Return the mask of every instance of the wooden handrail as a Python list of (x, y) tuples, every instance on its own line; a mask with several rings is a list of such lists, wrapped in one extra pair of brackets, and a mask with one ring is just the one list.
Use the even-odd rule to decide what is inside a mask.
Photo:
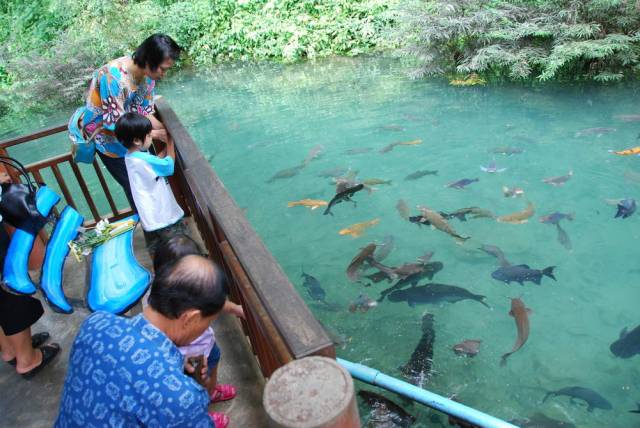
[(43, 129), (31, 134), (11, 138), (0, 141), (0, 149), (4, 149), (27, 142), (62, 132), (67, 130), (67, 124), (65, 124)]
[[(203, 233), (212, 235), (211, 239), (221, 242), (228, 241), (229, 249), (222, 243), (224, 261), (234, 270), (240, 267), (245, 272), (253, 291), (258, 298), (267, 318), (272, 321), (277, 331), (269, 333), (278, 334), (286, 345), (293, 358), (300, 358), (310, 355), (323, 355), (335, 358), (335, 350), (331, 341), (322, 327), (312, 314), (279, 265), (255, 232), (242, 211), (234, 201), (172, 109), (164, 99), (159, 99), (156, 103), (156, 108), (169, 133), (175, 140), (179, 173), (183, 175), (181, 186), (183, 192), (192, 193), (183, 195), (193, 205), (194, 193), (197, 197), (198, 211), (210, 211), (220, 231), (212, 230)], [(211, 228), (209, 220), (196, 218), (199, 228)], [(256, 338), (250, 338), (255, 348), (254, 342), (261, 342)], [(236, 259), (239, 266), (233, 266)], [(279, 361), (280, 366), (287, 361)], [(222, 235), (216, 237), (216, 232)]]

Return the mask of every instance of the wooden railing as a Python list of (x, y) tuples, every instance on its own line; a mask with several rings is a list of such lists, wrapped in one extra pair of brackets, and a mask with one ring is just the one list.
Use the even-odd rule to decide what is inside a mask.
[[(93, 162), (94, 171), (111, 211), (107, 213), (100, 213), (88, 187), (84, 175), (79, 167), (72, 159), (71, 152), (33, 163), (25, 166), (26, 170), (31, 174), (36, 182), (41, 184), (50, 185), (44, 177), (43, 171), (49, 168), (54, 176), (58, 186), (65, 199), (66, 204), (81, 212), (69, 189), (68, 184), (60, 169), (63, 164), (69, 164), (77, 183), (80, 188), (84, 201), (88, 207), (90, 213), (82, 213), (85, 217), (85, 227), (93, 226), (102, 218), (113, 220), (121, 219), (132, 214), (132, 209), (128, 206), (118, 209), (106, 180), (96, 158)], [(9, 156), (9, 148), (23, 144), (45, 137), (66, 131), (67, 125), (61, 125), (42, 130), (35, 133), (6, 140), (0, 142), (0, 155)], [(14, 181), (19, 180), (19, 174), (9, 167), (8, 172)]]
[[(176, 144), (177, 158), (175, 176), (178, 185), (173, 187), (177, 197), (193, 218), (211, 258), (223, 268), (229, 280), (232, 300), (243, 306), (246, 318), (243, 322), (243, 327), (264, 376), (269, 377), (276, 369), (292, 360), (312, 355), (321, 355), (335, 358), (335, 348), (326, 333), (292, 285), (273, 256), (266, 248), (249, 223), (241, 209), (237, 206), (176, 115), (165, 100), (159, 99), (156, 105), (158, 113)], [(92, 218), (86, 224), (90, 225), (105, 217), (115, 220), (131, 214), (129, 207), (118, 208), (98, 163), (94, 160), (93, 169), (112, 212), (100, 213), (81, 170), (72, 160), (72, 154), (68, 153), (27, 165), (27, 169), (38, 182), (46, 183), (42, 171), (49, 167), (68, 205), (77, 207), (76, 195), (72, 195), (60, 169), (61, 164), (69, 163)], [(67, 130), (65, 126), (58, 126), (29, 135), (0, 142), (0, 154), (7, 154), (8, 148)], [(11, 175), (17, 178), (14, 170)]]

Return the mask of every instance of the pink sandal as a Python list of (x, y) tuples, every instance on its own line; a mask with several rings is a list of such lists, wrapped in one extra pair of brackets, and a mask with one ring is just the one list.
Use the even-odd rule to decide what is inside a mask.
[(236, 396), (236, 389), (234, 386), (227, 384), (217, 384), (214, 389), (210, 396), (212, 403), (226, 401), (232, 399)]
[(229, 417), (222, 413), (216, 412), (209, 412), (209, 416), (213, 422), (215, 426), (215, 428), (225, 428), (228, 426), (229, 422)]

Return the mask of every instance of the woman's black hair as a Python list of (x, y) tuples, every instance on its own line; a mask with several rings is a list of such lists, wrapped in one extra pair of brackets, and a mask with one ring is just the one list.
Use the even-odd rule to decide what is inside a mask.
[(117, 121), (115, 127), (115, 135), (119, 142), (123, 144), (127, 148), (134, 146), (134, 140), (138, 139), (144, 141), (146, 137), (152, 130), (152, 123), (148, 118), (138, 113), (133, 112), (129, 112), (120, 117)]
[(153, 257), (153, 266), (154, 272), (157, 272), (163, 268), (173, 264), (183, 257), (189, 255), (202, 255), (202, 251), (196, 242), (188, 236), (183, 234), (179, 234), (170, 238), (157, 248)]
[(152, 309), (169, 319), (177, 319), (185, 312), (189, 310), (199, 310), (203, 317), (208, 317), (221, 311), (226, 301), (226, 279), (224, 274), (213, 262), (199, 255), (188, 255), (169, 265), (161, 268), (156, 274), (152, 284), (148, 302)]
[(139, 67), (144, 68), (148, 66), (150, 70), (154, 71), (167, 59), (172, 59), (175, 61), (179, 58), (181, 51), (180, 46), (170, 37), (164, 34), (158, 33), (152, 35), (142, 42), (135, 51), (132, 56), (134, 63)]

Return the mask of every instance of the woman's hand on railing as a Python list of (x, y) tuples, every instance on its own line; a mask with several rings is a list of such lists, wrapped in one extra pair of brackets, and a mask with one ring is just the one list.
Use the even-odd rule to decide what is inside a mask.
[(151, 136), (153, 140), (162, 141), (160, 142), (166, 143), (165, 144), (169, 142), (169, 137), (167, 132), (165, 128), (161, 129), (153, 129), (151, 132)]

